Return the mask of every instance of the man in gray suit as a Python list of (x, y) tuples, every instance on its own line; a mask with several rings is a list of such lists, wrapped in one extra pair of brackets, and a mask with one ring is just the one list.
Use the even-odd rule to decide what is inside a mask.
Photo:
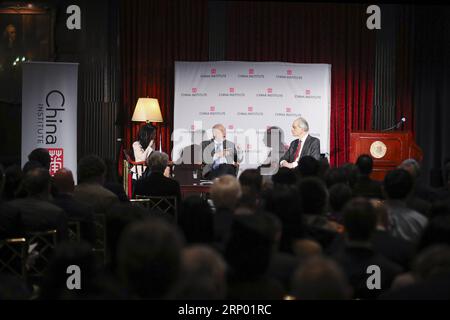
[(286, 167), (291, 169), (296, 168), (298, 164), (298, 160), (302, 157), (307, 156), (311, 156), (318, 160), (320, 159), (320, 140), (316, 138), (309, 135), (309, 127), (308, 123), (305, 119), (300, 117), (293, 122), (291, 132), (293, 136), (298, 138), (292, 141), (289, 148), (280, 160), (280, 167)]
[(236, 176), (237, 172), (236, 168), (237, 156), (237, 151), (235, 145), (230, 141), (225, 139), (226, 135), (226, 128), (221, 124), (217, 124), (212, 127), (213, 135), (213, 139), (202, 142), (203, 168), (203, 177), (211, 180), (222, 175), (229, 174)]

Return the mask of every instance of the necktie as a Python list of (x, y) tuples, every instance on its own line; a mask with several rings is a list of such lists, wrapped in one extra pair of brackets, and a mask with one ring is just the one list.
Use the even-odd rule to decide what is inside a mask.
[(299, 140), (296, 152), (294, 157), (294, 161), (298, 158), (301, 148), (302, 142), (299, 138)]
[[(215, 153), (220, 153), (218, 152), (222, 151), (222, 143), (216, 143), (215, 146)], [(214, 160), (213, 165), (213, 169), (216, 169), (221, 163), (221, 158), (216, 158), (218, 159)]]

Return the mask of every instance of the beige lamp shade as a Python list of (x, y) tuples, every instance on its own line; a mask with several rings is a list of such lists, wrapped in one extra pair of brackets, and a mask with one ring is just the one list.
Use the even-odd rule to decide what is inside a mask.
[(132, 117), (132, 121), (141, 122), (145, 121), (146, 122), (163, 122), (163, 120), (159, 104), (157, 99), (151, 98), (139, 98), (137, 103)]

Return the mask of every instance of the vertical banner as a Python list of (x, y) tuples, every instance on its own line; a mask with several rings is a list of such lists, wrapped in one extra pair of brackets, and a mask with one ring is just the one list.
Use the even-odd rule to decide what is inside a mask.
[(57, 170), (63, 167), (70, 169), (74, 175), (75, 180), (77, 176), (77, 93), (78, 64), (70, 63), (36, 62), (28, 62), (23, 64), (22, 111), (22, 166), (28, 161), (27, 156), (34, 148), (43, 148), (48, 149), (51, 157), (50, 172), (52, 176)]
[(311, 135), (320, 139), (321, 153), (329, 156), (330, 144), (330, 112), (331, 64), (301, 64), (278, 62), (252, 62), (218, 61), (216, 62), (175, 62), (175, 83), (173, 152), (172, 156), (174, 160), (180, 157), (183, 149), (192, 142), (196, 135), (203, 140), (211, 137), (211, 127), (217, 123), (223, 124), (227, 130), (227, 139), (233, 141), (242, 152), (243, 158), (239, 170), (256, 167), (266, 159), (269, 151), (264, 135), (268, 127), (279, 127), (283, 134), (283, 144), (288, 146), (294, 138), (291, 134), (292, 121), (301, 116), (308, 121)]

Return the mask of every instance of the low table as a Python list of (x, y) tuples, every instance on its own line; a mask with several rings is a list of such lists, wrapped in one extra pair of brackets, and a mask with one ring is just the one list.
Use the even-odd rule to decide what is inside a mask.
[(181, 196), (184, 198), (190, 195), (199, 195), (202, 197), (206, 198), (209, 193), (211, 186), (212, 185), (190, 185), (182, 184), (180, 185), (181, 191)]

